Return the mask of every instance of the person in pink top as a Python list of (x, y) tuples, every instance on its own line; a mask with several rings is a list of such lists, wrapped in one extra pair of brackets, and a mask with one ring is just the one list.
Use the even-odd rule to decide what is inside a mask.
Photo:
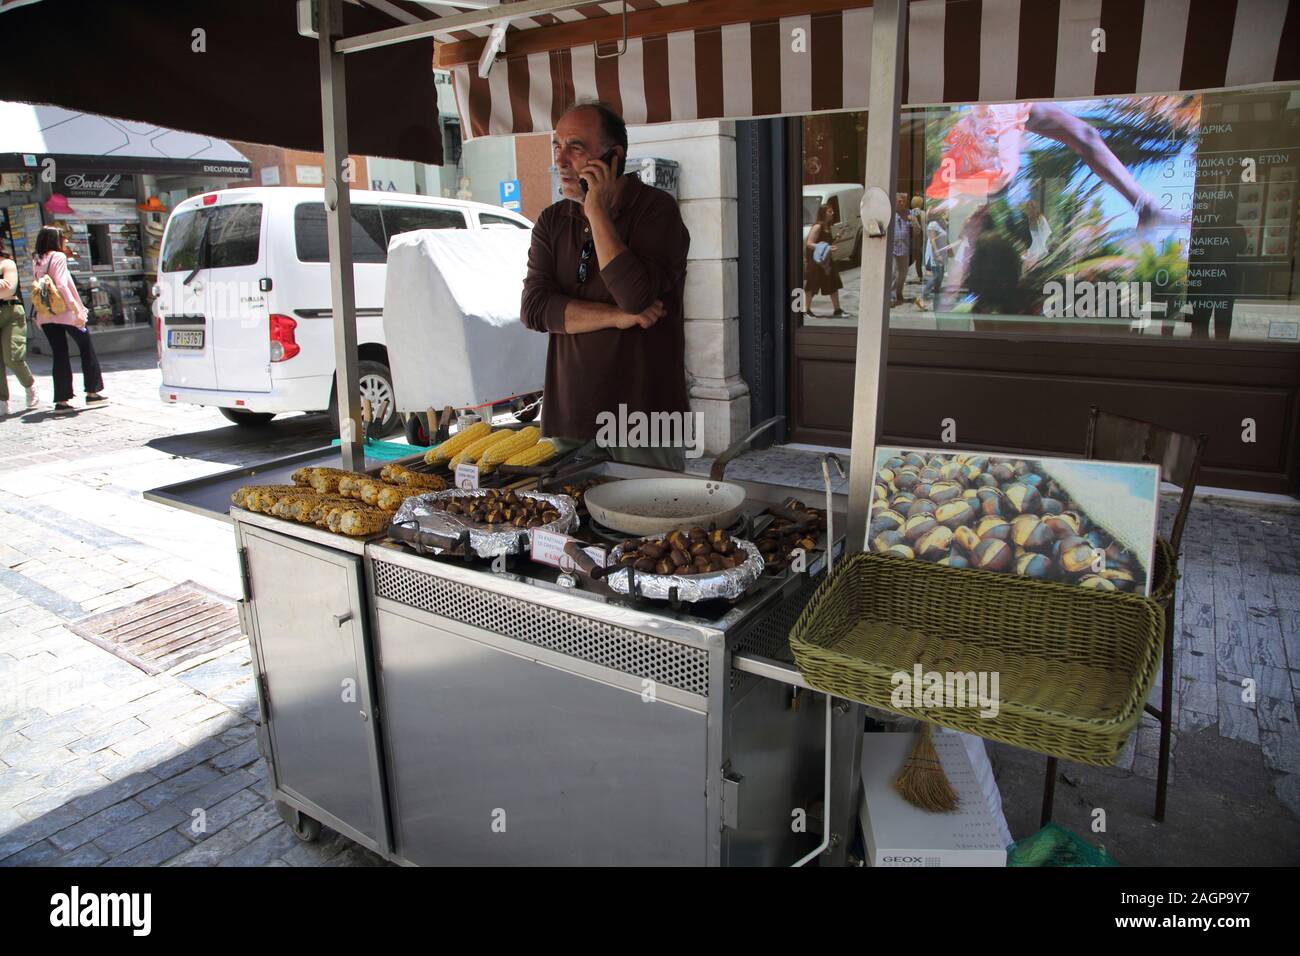
[(54, 315), (37, 314), (36, 321), (49, 342), (53, 359), (55, 413), (72, 413), (73, 383), (68, 340), (72, 339), (78, 347), (86, 397), (86, 407), (92, 407), (106, 403), (108, 399), (102, 394), (103, 378), (90, 335), (86, 328), (88, 314), (68, 270), (65, 240), (60, 228), (45, 225), (38, 233), (35, 246), (33, 269), (36, 282), (48, 274), (67, 307)]

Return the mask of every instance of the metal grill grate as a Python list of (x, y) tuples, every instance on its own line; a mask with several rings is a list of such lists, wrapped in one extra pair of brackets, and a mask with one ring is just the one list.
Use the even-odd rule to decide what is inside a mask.
[(702, 696), (708, 696), (709, 676), (709, 655), (706, 649), (682, 644), (495, 593), (378, 560), (374, 564), (375, 593), (382, 598), (570, 656)]
[[(758, 616), (753, 625), (736, 639), (733, 649), (734, 653), (752, 653), (780, 661), (792, 660), (788, 639), (790, 631), (822, 579), (823, 574), (796, 591), (776, 606), (770, 613)], [(733, 696), (738, 696), (751, 685), (763, 678), (731, 668), (730, 685)]]

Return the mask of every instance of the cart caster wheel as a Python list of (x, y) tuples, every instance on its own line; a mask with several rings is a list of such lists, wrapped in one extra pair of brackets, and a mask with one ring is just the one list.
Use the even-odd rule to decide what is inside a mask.
[(299, 825), (292, 828), (299, 840), (305, 843), (315, 842), (319, 839), (322, 828), (320, 822), (306, 815), (299, 814)]
[(320, 822), (309, 816), (282, 802), (277, 801), (276, 808), (280, 815), (299, 839), (304, 842), (314, 842), (319, 838), (321, 831), (321, 826)]

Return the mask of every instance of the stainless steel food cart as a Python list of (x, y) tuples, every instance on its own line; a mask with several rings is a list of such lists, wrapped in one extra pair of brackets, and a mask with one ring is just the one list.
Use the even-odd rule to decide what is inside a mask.
[[(851, 776), (840, 775), (827, 791), (827, 739), (837, 764), (850, 763), (861, 719), (807, 688), (788, 658), (787, 633), (826, 569), (824, 549), (802, 570), (765, 575), (739, 602), (675, 608), (572, 587), (559, 570), (522, 559), (507, 565), (429, 557), (386, 539), (355, 540), (262, 514), (231, 509), (243, 580), (240, 617), (252, 645), (261, 715), (258, 737), (282, 813), (306, 839), (323, 823), (397, 863), (787, 865), (826, 849), (828, 860), (844, 860), (856, 813)], [(234, 488), (252, 481), (275, 481), (292, 467), (337, 461), (337, 448), (276, 462), (155, 490), (154, 500), (218, 512)], [(807, 490), (741, 481), (753, 513)], [(624, 478), (662, 475), (651, 469), (599, 461), (581, 472), (584, 477)], [(834, 501), (843, 527), (843, 498)]]

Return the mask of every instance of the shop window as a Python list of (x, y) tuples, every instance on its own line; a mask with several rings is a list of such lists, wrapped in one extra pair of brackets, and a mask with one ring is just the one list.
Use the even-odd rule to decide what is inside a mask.
[[(891, 242), (892, 328), (942, 331), (1189, 338), (1300, 343), (1300, 293), (1296, 265), (1297, 214), (1300, 209), (1300, 97), (1290, 88), (1053, 102), (943, 107), (905, 112), (901, 120), (896, 235)], [(865, 168), (865, 113), (803, 118), (802, 261), (807, 326), (853, 327), (859, 310), (858, 207)]]
[[(380, 207), (374, 204), (351, 204), (352, 230), (352, 258), (354, 263), (385, 263), (387, 244)], [(295, 209), (295, 241), (298, 258), (304, 262), (329, 262), (329, 256), (325, 207), (319, 203), (301, 203)]]

